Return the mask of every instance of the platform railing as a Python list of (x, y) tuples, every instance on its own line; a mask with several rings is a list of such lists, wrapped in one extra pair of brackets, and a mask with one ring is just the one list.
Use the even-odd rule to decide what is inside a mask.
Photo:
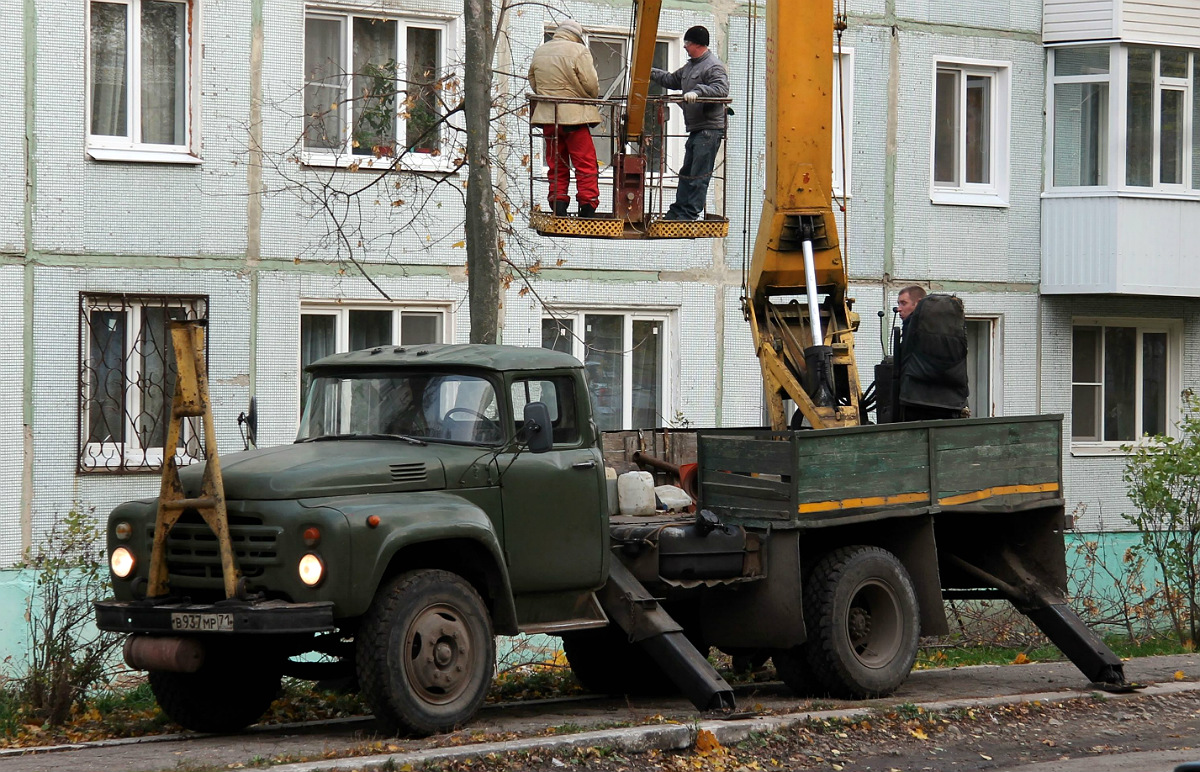
[[(529, 124), (529, 196), (533, 205), (530, 219), (531, 227), (546, 235), (584, 236), (618, 238), (686, 238), (723, 237), (727, 235), (725, 142), (727, 138), (727, 109), (722, 112), (725, 135), (710, 178), (702, 218), (694, 222), (664, 220), (665, 214), (674, 201), (685, 151), (686, 131), (670, 131), (669, 111), (684, 101), (680, 96), (648, 97), (644, 132), (638, 145), (622, 143), (623, 121), (626, 110), (626, 98), (584, 99), (549, 97), (529, 94), (530, 116), (538, 105), (545, 103), (554, 105), (554, 124)], [(556, 217), (549, 201), (549, 167), (545, 155), (544, 126), (567, 125), (559, 122), (558, 117), (564, 105), (593, 106), (600, 112), (601, 122), (590, 130), (596, 146), (599, 169), (600, 204), (594, 217), (579, 217), (575, 203), (577, 190), (577, 172), (572, 167), (569, 193), (571, 214)], [(645, 158), (640, 214), (619, 214), (615, 202), (620, 181), (612, 163), (623, 153)], [(730, 99), (698, 99), (699, 103), (730, 104)], [(681, 116), (675, 123), (682, 128)]]

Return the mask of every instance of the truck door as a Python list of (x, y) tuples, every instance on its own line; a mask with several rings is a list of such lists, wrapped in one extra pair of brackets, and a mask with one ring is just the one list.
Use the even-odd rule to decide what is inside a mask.
[(527, 451), (502, 454), (498, 460), (502, 476), (502, 499), (505, 549), (514, 593), (564, 591), (598, 586), (603, 580), (603, 560), (607, 544), (607, 514), (601, 498), (604, 471), (600, 450), (584, 441), (591, 433), (587, 425), (587, 411), (581, 408), (576, 380), (571, 375), (524, 374), (513, 380), (510, 391), (515, 426), (520, 428), (525, 404), (536, 401), (546, 402), (552, 419), (554, 443), (550, 451), (536, 455)]

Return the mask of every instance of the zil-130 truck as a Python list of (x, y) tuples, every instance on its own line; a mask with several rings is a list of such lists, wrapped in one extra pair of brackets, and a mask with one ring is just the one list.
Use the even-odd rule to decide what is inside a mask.
[[(164, 540), (167, 592), (149, 594), (157, 499), (122, 503), (107, 519), (115, 598), (96, 604), (99, 627), (127, 634), (126, 662), (145, 671), (163, 711), (186, 728), (230, 732), (257, 721), (277, 693), (282, 675), (316, 679), (352, 676), (380, 721), (395, 732), (417, 735), (445, 731), (472, 719), (492, 681), (497, 635), (540, 633), (561, 636), (568, 659), (585, 687), (625, 694), (676, 687), (701, 709), (732, 708), (733, 692), (704, 656), (713, 647), (743, 657), (772, 657), (780, 677), (797, 693), (861, 698), (890, 693), (906, 680), (921, 636), (947, 633), (942, 601), (950, 597), (1005, 598), (1033, 619), (1094, 683), (1123, 683), (1122, 665), (1066, 605), (1060, 416), (970, 419), (800, 431), (726, 430), (602, 436), (593, 418), (584, 368), (575, 358), (551, 350), (501, 346), (433, 345), (379, 348), (327, 357), (309, 367), (312, 380), (295, 443), (223, 456), (224, 501), (237, 579), (234, 593), (225, 582), (217, 536), (195, 511), (184, 509)], [(610, 517), (605, 465), (630, 468), (634, 453), (695, 463), (696, 512)], [(203, 463), (182, 469), (183, 496), (199, 501)]]

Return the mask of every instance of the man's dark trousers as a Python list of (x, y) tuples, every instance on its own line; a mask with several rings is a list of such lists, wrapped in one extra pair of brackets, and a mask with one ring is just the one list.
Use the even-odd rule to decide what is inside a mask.
[(691, 132), (686, 140), (684, 161), (680, 170), (675, 203), (669, 209), (665, 219), (680, 220), (696, 220), (704, 209), (708, 187), (723, 135), (723, 129), (706, 129)]

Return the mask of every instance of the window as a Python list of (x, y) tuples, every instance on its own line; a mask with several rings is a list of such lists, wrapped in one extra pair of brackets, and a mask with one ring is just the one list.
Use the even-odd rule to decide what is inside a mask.
[(449, 85), (446, 44), (449, 29), (444, 22), (365, 16), (320, 11), (307, 13), (305, 24), (304, 75), (304, 145), (307, 162), (372, 165), (377, 162), (390, 165), (396, 155), (403, 155), (405, 165), (423, 167), (444, 165), (440, 158), (446, 140), (443, 122)]
[(1057, 187), (1087, 187), (1107, 185), (1110, 72), (1110, 47), (1097, 47), (1056, 49), (1053, 56), (1053, 185)]
[(192, 32), (194, 28), (194, 0), (93, 0), (89, 7), (89, 125), (88, 152), (91, 157), (102, 160), (119, 160), (197, 162), (193, 155)]
[(994, 400), (992, 388), (992, 376), (993, 362), (992, 345), (996, 319), (966, 319), (967, 339), (967, 357), (966, 361), (969, 390), (968, 405), (971, 417), (991, 417), (994, 413)]
[(1194, 175), (1197, 148), (1194, 139), (1196, 128), (1192, 126), (1193, 136), (1188, 136), (1186, 128), (1195, 114), (1193, 105), (1194, 57), (1189, 51), (1178, 49), (1156, 49), (1134, 45), (1127, 51), (1126, 158), (1126, 185), (1134, 187), (1156, 187), (1162, 189), (1200, 187)]
[[(80, 295), (80, 427), (78, 469), (83, 472), (160, 471), (176, 380), (175, 356), (168, 328), (169, 319), (207, 318), (207, 299), (198, 297)], [(183, 464), (202, 457), (202, 447), (190, 418), (184, 422), (180, 448), (173, 449), (178, 463)]]
[(470, 375), (432, 372), (428, 368), (386, 375), (359, 373), (347, 375), (323, 373), (313, 382), (297, 440), (304, 441), (332, 435), (356, 435), (371, 439), (390, 439), (386, 435), (401, 435), (408, 438), (494, 445), (505, 440), (493, 383), (483, 378)]
[(932, 184), (931, 200), (936, 203), (1000, 206), (1007, 205), (1008, 183), (1008, 148), (1009, 70), (1007, 64), (987, 63), (952, 63), (938, 62), (934, 79), (933, 137), (931, 158)]
[(662, 315), (602, 312), (569, 313), (542, 320), (542, 346), (571, 354), (584, 362), (596, 424), (602, 430), (661, 427), (670, 420), (668, 395), (669, 387), (666, 363), (670, 361), (666, 337), (666, 317)]
[(389, 345), (416, 345), (444, 342), (449, 318), (446, 310), (434, 307), (416, 307), (402, 308), (372, 305), (354, 306), (313, 304), (302, 307), (300, 319), (300, 331), (301, 409), (312, 377), (304, 370), (309, 364), (331, 354)]
[(1143, 436), (1166, 434), (1172, 429), (1176, 411), (1171, 395), (1178, 393), (1178, 355), (1175, 350), (1179, 329), (1177, 324), (1140, 322), (1129, 320), (1077, 320), (1072, 333), (1072, 443), (1117, 444), (1134, 442)]
[(1190, 50), (1141, 46), (1102, 45), (1051, 49), (1052, 129), (1050, 185), (1054, 188), (1102, 187), (1173, 193), (1200, 193), (1200, 99), (1196, 99), (1196, 87), (1200, 79), (1200, 56)]
[(547, 405), (551, 419), (553, 442), (557, 444), (577, 444), (580, 438), (579, 425), (576, 407), (574, 381), (568, 376), (553, 376), (535, 379), (522, 379), (513, 383), (511, 393), (513, 413), (517, 432), (523, 426), (524, 407), (531, 402), (542, 402)]

